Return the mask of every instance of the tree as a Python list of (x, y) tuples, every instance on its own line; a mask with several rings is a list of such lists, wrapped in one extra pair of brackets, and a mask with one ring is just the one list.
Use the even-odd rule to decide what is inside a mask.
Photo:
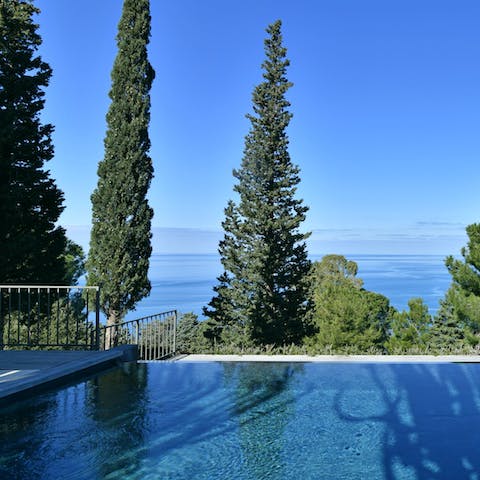
[(108, 325), (117, 324), (127, 311), (134, 309), (137, 302), (150, 293), (151, 285), (147, 275), (151, 250), (151, 221), (153, 214), (146, 197), (153, 174), (152, 161), (148, 154), (150, 143), (148, 132), (150, 113), (150, 88), (155, 75), (146, 55), (150, 34), (150, 9), (148, 0), (125, 0), (117, 36), (118, 53), (112, 71), (111, 103), (107, 116), (107, 131), (105, 141), (105, 155), (98, 168), (98, 185), (92, 195), (92, 228), (89, 257), (87, 263), (88, 285), (101, 285), (101, 307), (106, 315)]
[(54, 126), (40, 123), (40, 113), (44, 106), (44, 90), (48, 85), (52, 71), (36, 52), (42, 41), (32, 17), (40, 11), (29, 1), (17, 0), (0, 0), (0, 243), (1, 247), (0, 264), (0, 283), (62, 284), (67, 276), (63, 256), (66, 245), (65, 229), (55, 225), (63, 209), (63, 195), (44, 166), (53, 156), (52, 134)]
[(452, 256), (447, 257), (445, 263), (448, 270), (452, 277), (452, 283), (444, 298), (441, 302), (440, 309), (433, 325), (431, 345), (435, 347), (461, 348), (465, 343), (473, 345), (479, 344), (480, 321), (480, 224), (470, 224), (466, 229), (468, 240), (467, 246), (461, 249), (462, 259), (457, 259)]
[(176, 346), (177, 352), (184, 353), (193, 353), (197, 347), (199, 336), (199, 324), (198, 317), (193, 312), (189, 312), (182, 315), (178, 321), (176, 335)]
[[(444, 298), (440, 302), (440, 308), (437, 316), (436, 321), (445, 321), (448, 319), (473, 335), (478, 335), (480, 332), (480, 296), (474, 295), (464, 290), (457, 284), (452, 284), (446, 293)], [(476, 343), (479, 343), (480, 337), (477, 336)]]
[(446, 311), (442, 311), (435, 318), (429, 333), (428, 344), (429, 350), (434, 353), (450, 353), (465, 350), (468, 344), (474, 345), (473, 336), (469, 330), (459, 323), (455, 315), (445, 315)]
[(348, 260), (343, 255), (330, 254), (322, 257), (321, 261), (313, 263), (312, 273), (314, 278), (313, 284), (315, 290), (321, 290), (331, 285), (341, 286), (344, 285), (352, 287), (352, 288), (361, 289), (364, 281), (356, 276), (358, 272), (358, 266), (356, 262)]
[(386, 344), (388, 350), (391, 354), (397, 351), (405, 351), (417, 347), (425, 347), (428, 342), (429, 334), (432, 322), (432, 318), (428, 310), (428, 306), (424, 303), (422, 298), (413, 298), (408, 301), (409, 311), (396, 312), (393, 316), (391, 328), (391, 335)]
[(288, 139), (286, 131), (292, 115), (288, 110), (290, 104), (284, 96), (292, 84), (286, 79), (286, 72), (289, 62), (286, 58), (286, 50), (282, 45), (281, 22), (277, 21), (267, 28), (268, 37), (265, 41), (266, 60), (262, 64), (264, 81), (255, 88), (253, 94), (253, 114), (247, 115), (252, 125), (245, 141), (244, 155), (240, 169), (232, 172), (238, 183), (233, 187), (239, 196), (239, 204), (231, 200), (226, 207), (223, 225), (225, 235), (219, 246), (224, 273), (218, 278), (219, 283), (214, 289), (216, 295), (204, 310), (205, 314), (218, 323), (243, 331), (245, 336), (259, 344), (271, 344), (298, 343), (306, 332), (306, 313), (308, 309), (308, 275), (310, 268), (305, 242), (308, 235), (300, 232), (299, 228), (308, 209), (295, 196), (296, 188), (300, 181), (298, 167), (292, 163), (288, 151)]
[(63, 256), (66, 270), (65, 281), (65, 285), (77, 285), (78, 281), (85, 273), (85, 255), (82, 247), (71, 240), (67, 239), (65, 250)]
[(362, 289), (363, 281), (356, 277), (358, 269), (357, 264), (339, 255), (325, 255), (320, 262), (313, 263), (312, 273), (313, 323), (317, 332), (305, 341), (309, 346), (322, 348), (327, 347), (337, 350), (347, 347), (353, 347), (361, 351), (366, 351), (371, 348), (382, 348), (387, 338), (393, 311), (388, 299), (382, 295)]
[(461, 253), (464, 261), (456, 259), (452, 256), (447, 257), (445, 263), (448, 270), (452, 277), (453, 284), (457, 285), (466, 292), (480, 297), (480, 224), (473, 224), (466, 227), (467, 235), (469, 239), (467, 246), (462, 248)]

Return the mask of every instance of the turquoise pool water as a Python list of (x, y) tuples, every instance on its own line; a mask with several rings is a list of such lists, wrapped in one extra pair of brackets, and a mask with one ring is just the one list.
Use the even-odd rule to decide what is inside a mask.
[(0, 411), (0, 479), (189, 479), (216, 480), (279, 479), (367, 479), (480, 479), (480, 365), (464, 364), (294, 364), (269, 363), (154, 363), (134, 365), (108, 372), (73, 386), (34, 398)]

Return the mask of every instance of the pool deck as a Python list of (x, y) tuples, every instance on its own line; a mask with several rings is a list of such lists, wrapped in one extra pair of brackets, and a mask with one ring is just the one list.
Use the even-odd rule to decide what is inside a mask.
[(177, 358), (176, 361), (181, 362), (293, 362), (334, 363), (480, 363), (480, 355), (447, 355), (443, 356), (425, 355), (320, 355), (316, 356), (300, 355), (207, 355), (193, 354)]
[(125, 348), (118, 347), (107, 351), (26, 351), (12, 350), (0, 351), (0, 405), (8, 404), (17, 399), (26, 396), (43, 389), (57, 386), (74, 378), (90, 373), (94, 373), (129, 360)]

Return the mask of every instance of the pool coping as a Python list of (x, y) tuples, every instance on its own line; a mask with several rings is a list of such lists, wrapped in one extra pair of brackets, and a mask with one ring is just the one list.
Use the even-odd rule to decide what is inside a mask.
[(190, 354), (175, 359), (176, 362), (291, 362), (314, 363), (480, 363), (480, 355), (372, 355), (319, 355), (315, 356), (305, 355), (226, 355), (204, 354)]

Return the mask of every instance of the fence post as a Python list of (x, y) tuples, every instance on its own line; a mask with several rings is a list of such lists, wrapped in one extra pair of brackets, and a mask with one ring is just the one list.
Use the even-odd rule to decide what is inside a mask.
[(96, 291), (95, 306), (96, 311), (95, 314), (95, 350), (99, 350), (100, 348), (100, 287), (97, 287)]
[(176, 311), (175, 309), (173, 318), (174, 320), (173, 327), (174, 325), (173, 340), (173, 354), (177, 353), (176, 352), (176, 337), (177, 319), (177, 309)]

